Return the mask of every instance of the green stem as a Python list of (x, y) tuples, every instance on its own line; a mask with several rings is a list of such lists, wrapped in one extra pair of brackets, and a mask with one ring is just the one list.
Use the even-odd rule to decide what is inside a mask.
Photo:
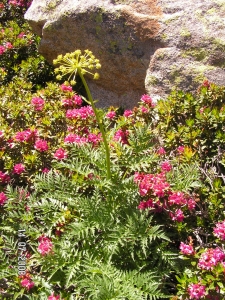
[(110, 154), (109, 147), (107, 141), (105, 132), (102, 121), (99, 116), (92, 97), (90, 90), (84, 77), (78, 68), (78, 73), (81, 79), (87, 93), (87, 95), (89, 102), (90, 102), (96, 117), (97, 122), (99, 126), (100, 131), (102, 135), (103, 141), (105, 148), (106, 157), (107, 175), (107, 179), (111, 179), (110, 160)]

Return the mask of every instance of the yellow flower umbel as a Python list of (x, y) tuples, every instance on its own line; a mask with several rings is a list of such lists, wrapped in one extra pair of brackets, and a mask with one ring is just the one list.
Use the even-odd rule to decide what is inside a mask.
[(94, 79), (98, 79), (99, 78), (99, 74), (97, 73), (93, 73), (92, 70), (101, 68), (101, 65), (98, 59), (96, 59), (92, 52), (89, 50), (85, 50), (83, 56), (81, 50), (77, 50), (73, 52), (65, 54), (64, 56), (62, 55), (58, 55), (57, 59), (53, 60), (53, 64), (57, 65), (58, 63), (59, 67), (55, 69), (55, 73), (58, 74), (57, 77), (58, 80), (61, 80), (63, 76), (69, 75), (68, 81), (69, 81), (71, 85), (75, 85), (76, 81), (75, 79), (77, 74), (82, 75), (88, 74), (92, 75)]
[(102, 135), (103, 141), (105, 147), (106, 159), (107, 175), (107, 179), (111, 179), (110, 160), (110, 154), (109, 147), (107, 141), (102, 119), (99, 115), (94, 103), (90, 90), (84, 77), (85, 74), (91, 74), (94, 79), (99, 79), (99, 73), (93, 73), (92, 70), (101, 68), (101, 65), (98, 59), (97, 60), (90, 50), (85, 50), (83, 56), (81, 50), (76, 50), (75, 52), (69, 53), (65, 55), (58, 55), (57, 59), (53, 60), (53, 63), (59, 65), (59, 67), (55, 69), (55, 73), (58, 74), (56, 79), (61, 80), (65, 76), (69, 76), (68, 80), (71, 85), (76, 85), (76, 75), (79, 75), (85, 88), (88, 98), (87, 102), (91, 105), (94, 111), (98, 125)]

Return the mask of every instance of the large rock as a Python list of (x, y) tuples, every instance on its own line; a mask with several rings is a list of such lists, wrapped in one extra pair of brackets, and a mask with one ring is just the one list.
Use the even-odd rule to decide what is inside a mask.
[(129, 108), (137, 104), (141, 95), (147, 92), (154, 97), (165, 97), (172, 89), (177, 88), (188, 91), (194, 91), (204, 78), (219, 84), (225, 84), (225, 0), (197, 0), (193, 1), (173, 0), (68, 0), (34, 0), (25, 16), (35, 32), (42, 37), (39, 50), (50, 63), (59, 54), (63, 54), (79, 49), (90, 49), (100, 61), (102, 65), (100, 72), (101, 79), (97, 81), (90, 80), (89, 83), (93, 94), (101, 106), (117, 105)]

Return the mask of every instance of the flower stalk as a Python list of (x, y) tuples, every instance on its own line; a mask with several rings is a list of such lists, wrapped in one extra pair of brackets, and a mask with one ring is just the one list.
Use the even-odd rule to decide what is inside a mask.
[(59, 64), (59, 67), (55, 69), (55, 73), (58, 73), (57, 79), (61, 80), (64, 75), (70, 75), (68, 79), (71, 85), (76, 84), (76, 75), (79, 75), (81, 79), (86, 91), (89, 104), (91, 105), (95, 115), (97, 123), (101, 132), (104, 145), (105, 149), (106, 161), (107, 175), (107, 179), (111, 179), (110, 156), (110, 152), (102, 120), (99, 115), (92, 96), (89, 88), (84, 76), (87, 73), (93, 75), (93, 79), (99, 79), (99, 73), (93, 73), (92, 70), (101, 68), (101, 63), (100, 65), (98, 58), (97, 60), (90, 50), (84, 50), (84, 55), (81, 55), (81, 50), (77, 50), (72, 53), (68, 53), (64, 56), (60, 55), (52, 62), (55, 64)]

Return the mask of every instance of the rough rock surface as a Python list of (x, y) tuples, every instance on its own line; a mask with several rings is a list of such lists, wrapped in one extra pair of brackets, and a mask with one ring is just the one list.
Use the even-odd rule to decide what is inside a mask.
[(225, 0), (197, 0), (191, 1), (175, 0), (47, 0), (33, 0), (32, 4), (25, 16), (35, 32), (42, 37), (39, 50), (50, 63), (59, 54), (63, 54), (79, 49), (90, 49), (100, 61), (102, 65), (100, 72), (101, 79), (97, 81), (90, 80), (90, 86), (95, 98), (99, 100), (99, 106), (115, 105), (130, 108), (137, 104), (141, 95), (147, 92), (154, 97), (164, 97), (174, 88), (182, 89), (188, 91), (194, 91), (204, 78), (219, 84), (225, 85)]

